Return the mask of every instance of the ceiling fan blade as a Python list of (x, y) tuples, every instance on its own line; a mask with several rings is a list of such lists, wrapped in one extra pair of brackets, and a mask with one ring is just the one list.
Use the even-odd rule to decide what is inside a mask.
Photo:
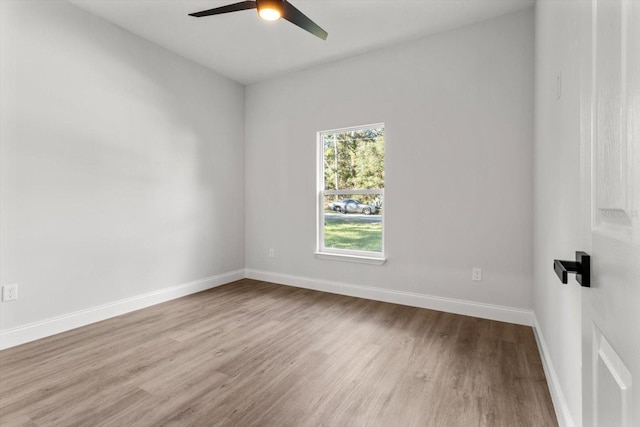
[(240, 11), (250, 9), (254, 9), (258, 6), (255, 1), (245, 1), (241, 2), (203, 11), (189, 14), (189, 16), (200, 17), (222, 14), (232, 12)]
[(283, 18), (316, 36), (324, 40), (326, 40), (328, 33), (287, 1), (283, 0), (283, 5), (282, 18)]

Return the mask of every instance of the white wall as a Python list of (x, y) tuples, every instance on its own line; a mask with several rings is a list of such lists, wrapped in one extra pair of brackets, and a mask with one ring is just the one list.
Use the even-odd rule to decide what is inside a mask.
[(62, 1), (1, 2), (1, 69), (1, 211), (1, 284), (19, 283), (19, 301), (1, 304), (0, 325), (5, 330), (244, 268), (244, 87), (156, 46)]
[[(533, 140), (533, 110), (534, 54), (533, 10), (527, 10), (410, 43), (291, 74), (247, 87), (246, 99), (246, 265), (249, 270), (331, 281), (527, 309), (532, 308)], [(316, 131), (378, 122), (386, 123), (386, 188), (385, 198), (387, 263), (383, 267), (315, 259), (313, 254), (316, 244)], [(471, 269), (475, 266), (484, 268), (484, 282), (471, 282)], [(267, 258), (269, 247), (275, 248), (276, 258)]]
[[(536, 68), (535, 153), (535, 237), (534, 242), (535, 274), (534, 308), (539, 326), (537, 331), (545, 344), (551, 376), (549, 380), (561, 425), (581, 425), (581, 289), (573, 282), (563, 286), (553, 271), (552, 264), (554, 259), (574, 260), (575, 251), (580, 249), (581, 234), (580, 105), (580, 23), (582, 5), (578, 2), (538, 1), (536, 5)], [(560, 100), (557, 94), (557, 75), (561, 75), (562, 86)]]

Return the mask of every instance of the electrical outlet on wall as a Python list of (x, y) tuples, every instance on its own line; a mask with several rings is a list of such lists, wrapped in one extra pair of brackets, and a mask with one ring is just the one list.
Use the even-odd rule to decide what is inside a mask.
[(9, 285), (4, 285), (2, 288), (2, 301), (5, 302), (10, 301), (17, 300), (18, 294), (18, 285), (16, 284), (13, 284)]
[(275, 252), (274, 248), (269, 248), (268, 254), (269, 258), (274, 258), (275, 256)]
[(561, 71), (558, 75), (557, 73), (557, 83), (556, 87), (557, 95), (557, 100), (560, 100), (562, 96), (562, 75)]
[(472, 280), (475, 281), (481, 282), (482, 280), (482, 269), (480, 268), (474, 267), (472, 270)]

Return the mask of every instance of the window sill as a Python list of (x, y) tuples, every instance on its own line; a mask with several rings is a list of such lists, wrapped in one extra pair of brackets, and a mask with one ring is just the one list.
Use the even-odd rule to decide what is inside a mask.
[(380, 258), (357, 255), (338, 254), (334, 253), (318, 252), (314, 252), (316, 258), (326, 260), (332, 260), (366, 264), (375, 265), (382, 265), (386, 262), (386, 258)]

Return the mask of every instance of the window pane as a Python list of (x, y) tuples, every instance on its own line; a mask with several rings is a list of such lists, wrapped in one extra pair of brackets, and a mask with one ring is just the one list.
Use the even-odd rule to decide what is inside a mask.
[(318, 249), (329, 253), (378, 257), (382, 259), (384, 253), (383, 242), (383, 210), (382, 198), (384, 191), (384, 124), (377, 124), (330, 131), (319, 132), (319, 193), (321, 203), (319, 221)]
[(324, 190), (378, 189), (384, 188), (384, 128), (375, 128), (337, 132), (322, 135), (323, 150)]
[(361, 195), (328, 195), (324, 197), (324, 248), (373, 252), (382, 252), (382, 205), (381, 194), (371, 194)]

